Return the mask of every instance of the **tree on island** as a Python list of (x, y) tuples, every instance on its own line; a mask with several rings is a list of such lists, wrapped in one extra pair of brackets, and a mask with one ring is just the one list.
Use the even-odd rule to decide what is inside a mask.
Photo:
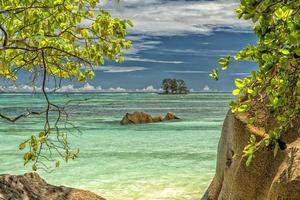
[(170, 83), (171, 79), (164, 79), (162, 82), (162, 89), (163, 89), (165, 94), (169, 94), (170, 88)]
[(167, 94), (187, 94), (189, 91), (184, 81), (180, 79), (179, 80), (175, 79), (165, 79), (162, 81), (162, 85), (161, 88), (162, 88), (164, 92), (162, 93)]
[(178, 92), (178, 88), (176, 87), (178, 87), (177, 80), (175, 79), (171, 79), (169, 85), (170, 85), (170, 89), (172, 94), (176, 94)]
[(178, 81), (177, 79), (177, 89), (179, 94), (186, 94), (190, 91), (187, 89), (186, 82), (185, 84), (184, 80), (179, 79)]
[[(68, 119), (68, 114), (65, 109), (72, 102), (68, 102), (64, 105), (59, 105), (52, 102), (46, 91), (47, 83), (52, 81), (58, 87), (61, 79), (76, 79), (81, 82), (94, 77), (94, 66), (104, 64), (105, 59), (114, 60), (117, 62), (123, 62), (123, 51), (131, 47), (131, 42), (125, 39), (127, 32), (127, 27), (132, 25), (130, 21), (111, 17), (109, 13), (101, 9), (97, 9), (100, 0), (58, 0), (54, 1), (42, 0), (37, 1), (31, 0), (16, 0), (12, 1), (1, 1), (0, 8), (0, 76), (10, 81), (15, 81), (18, 77), (18, 73), (30, 72), (32, 76), (32, 84), (40, 82), (42, 86), (42, 90), (45, 100), (45, 108), (38, 111), (33, 111), (27, 110), (18, 116), (12, 117), (0, 112), (0, 118), (9, 122), (15, 122), (20, 119), (28, 117), (32, 115), (43, 115), (44, 123), (39, 132), (35, 133), (19, 145), (19, 149), (25, 151), (24, 156), (24, 165), (31, 162), (33, 171), (39, 168), (48, 169), (44, 162), (53, 161), (57, 167), (60, 162), (54, 155), (58, 155), (66, 161), (76, 158), (79, 151), (71, 148), (67, 138), (67, 132), (78, 130)], [(71, 130), (66, 130), (66, 124), (71, 126)]]

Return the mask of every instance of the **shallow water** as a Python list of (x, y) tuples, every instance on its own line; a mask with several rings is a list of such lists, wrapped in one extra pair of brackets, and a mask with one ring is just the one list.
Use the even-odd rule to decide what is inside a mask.
[[(204, 93), (202, 94), (193, 94), (182, 96), (174, 96), (151, 94), (74, 94), (66, 95), (62, 94), (50, 95), (51, 99), (57, 103), (62, 103), (70, 99), (78, 99), (89, 98), (89, 100), (72, 106), (68, 109), (72, 121), (80, 128), (83, 133), (69, 136), (72, 146), (80, 148), (80, 155), (78, 159), (63, 165), (51, 173), (39, 172), (50, 184), (64, 185), (91, 190), (110, 200), (151, 200), (200, 199), (214, 174), (218, 141), (224, 117), (228, 109), (228, 104), (232, 98), (231, 94), (221, 93)], [(31, 169), (23, 167), (22, 154), (18, 149), (18, 145), (32, 134), (38, 133), (41, 129), (41, 117), (31, 117), (12, 124), (0, 120), (0, 173), (6, 173), (21, 174)], [(15, 94), (0, 94), (0, 111), (13, 115), (21, 112), (28, 108), (36, 110), (43, 106), (45, 102), (41, 95)], [(157, 115), (164, 115), (171, 110), (182, 119), (174, 122), (166, 122), (154, 124), (121, 126), (119, 122), (125, 112), (142, 111)]]

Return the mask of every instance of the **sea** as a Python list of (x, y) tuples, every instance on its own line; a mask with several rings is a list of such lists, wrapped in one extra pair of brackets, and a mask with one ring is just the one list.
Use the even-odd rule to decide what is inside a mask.
[[(186, 95), (161, 95), (154, 93), (77, 93), (75, 94), (49, 94), (50, 100), (56, 104), (63, 105), (68, 102), (66, 109), (69, 115), (69, 120), (81, 131), (71, 130), (67, 131), (69, 143), (72, 147), (80, 149), (79, 157), (66, 163), (62, 162), (59, 168), (52, 167), (55, 163), (48, 163), (53, 170), (49, 171), (39, 170), (38, 172), (49, 184), (62, 185), (90, 190), (109, 200), (197, 200), (201, 198), (214, 175), (215, 171), (218, 143), (224, 119), (229, 107), (229, 103), (233, 98), (230, 93), (198, 93)], [(24, 151), (19, 150), (18, 145), (33, 135), (37, 135), (43, 128), (44, 116), (31, 116), (12, 123), (0, 119), (0, 174), (21, 174), (32, 171), (30, 165), (24, 166), (23, 157)], [(13, 116), (23, 113), (27, 110), (40, 111), (46, 104), (42, 94), (12, 93), (2, 93), (0, 97), (0, 113)], [(174, 112), (181, 120), (149, 124), (135, 125), (121, 125), (120, 121), (125, 114), (137, 111), (143, 111), (155, 116), (164, 115), (168, 112)]]

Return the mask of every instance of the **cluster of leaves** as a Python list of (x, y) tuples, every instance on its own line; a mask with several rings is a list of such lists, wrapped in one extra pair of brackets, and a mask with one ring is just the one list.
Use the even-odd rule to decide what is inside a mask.
[[(38, 134), (38, 138), (37, 136), (33, 135), (27, 140), (23, 142), (19, 145), (19, 150), (24, 151), (27, 145), (29, 149), (25, 152), (23, 157), (24, 161), (24, 165), (28, 164), (31, 160), (33, 163), (32, 168), (35, 172), (38, 168), (39, 164), (43, 165), (44, 169), (44, 170), (50, 168), (42, 162), (38, 162), (39, 157), (44, 157), (48, 161), (56, 162), (55, 163), (55, 167), (59, 167), (60, 165), (60, 160), (55, 158), (53, 154), (57, 154), (67, 162), (71, 159), (73, 160), (78, 157), (79, 151), (79, 149), (78, 149), (71, 151), (69, 145), (69, 144), (66, 133), (57, 133), (57, 140), (59, 141), (55, 141), (49, 137), (49, 133), (47, 134), (43, 131)], [(50, 154), (47, 158), (46, 156), (41, 154), (42, 148), (43, 150), (43, 145), (45, 145), (50, 153)], [(59, 147), (57, 143), (58, 143), (63, 146), (64, 152), (61, 152)], [(52, 150), (54, 150), (57, 152), (52, 152)]]
[[(259, 68), (257, 71), (253, 71), (250, 76), (243, 79), (236, 79), (235, 84), (237, 88), (232, 93), (237, 96), (237, 100), (231, 103), (231, 110), (234, 112), (247, 112), (253, 110), (253, 102), (266, 104), (267, 112), (266, 118), (272, 118), (275, 122), (271, 129), (266, 127), (267, 135), (262, 142), (256, 142), (255, 136), (251, 137), (249, 144), (244, 150), (244, 156), (248, 158), (246, 165), (249, 165), (253, 157), (256, 150), (263, 144), (273, 151), (275, 157), (279, 149), (285, 149), (285, 144), (282, 140), (282, 135), (290, 128), (294, 126), (293, 122), (299, 119), (300, 101), (300, 1), (288, 0), (264, 0), (260, 1), (256, 0), (242, 0), (240, 7), (236, 10), (238, 18), (243, 18), (246, 20), (251, 20), (254, 24), (254, 31), (258, 38), (258, 45), (249, 45), (244, 49), (240, 51), (233, 57), (221, 58), (219, 61), (222, 70), (226, 70), (231, 60), (238, 60), (236, 61), (249, 60), (258, 64)], [(210, 76), (217, 80), (219, 70), (216, 68)], [(256, 113), (249, 118), (249, 123), (255, 123), (257, 119)]]
[(84, 81), (87, 77), (91, 78), (94, 76), (93, 65), (103, 64), (106, 56), (110, 59), (114, 59), (119, 62), (123, 60), (123, 48), (127, 49), (131, 46), (131, 42), (125, 40), (128, 25), (131, 25), (130, 21), (111, 17), (109, 13), (103, 10), (97, 10), (98, 15), (95, 17), (95, 12), (96, 6), (99, 0), (60, 0), (50, 1), (44, 0), (40, 1), (32, 0), (14, 0), (10, 1), (1, 1), (0, 8), (0, 16), (2, 35), (0, 42), (3, 44), (0, 50), (1, 65), (0, 74), (8, 79), (17, 80), (16, 72), (22, 68), (31, 72), (36, 68), (43, 67), (44, 63), (42, 56), (43, 51), (47, 68), (47, 74), (64, 78), (76, 77), (80, 81)]
[[(68, 114), (65, 112), (64, 107), (53, 104), (48, 97), (45, 89), (47, 81), (52, 77), (60, 79), (75, 78), (79, 81), (84, 81), (89, 78), (92, 79), (95, 75), (93, 67), (104, 64), (105, 59), (115, 60), (117, 62), (122, 62), (124, 51), (131, 47), (131, 41), (125, 39), (128, 27), (132, 26), (131, 21), (114, 18), (107, 12), (99, 8), (99, 0), (11, 0), (0, 2), (0, 76), (10, 80), (17, 80), (19, 72), (29, 71), (32, 75), (33, 85), (36, 80), (42, 77), (42, 88), (47, 104), (46, 109), (38, 114), (45, 114), (45, 125), (43, 131), (37, 136), (33, 136), (28, 140), (20, 144), (19, 148), (22, 150), (26, 148), (29, 150), (24, 154), (24, 165), (33, 160), (33, 169), (36, 170), (38, 162), (44, 147), (47, 147), (52, 161), (52, 153), (51, 149), (53, 149), (66, 160), (77, 157), (78, 151), (71, 153), (68, 143), (66, 133), (61, 133), (59, 126), (59, 122), (63, 115), (68, 119)], [(56, 118), (51, 124), (50, 113), (56, 113)], [(50, 133), (57, 133), (53, 136), (57, 141), (50, 141), (49, 137)], [(29, 112), (14, 119), (26, 117), (35, 112)], [(8, 117), (0, 116), (5, 119), (11, 119)], [(56, 162), (57, 167), (60, 162)], [(8, 120), (12, 122), (17, 120)]]

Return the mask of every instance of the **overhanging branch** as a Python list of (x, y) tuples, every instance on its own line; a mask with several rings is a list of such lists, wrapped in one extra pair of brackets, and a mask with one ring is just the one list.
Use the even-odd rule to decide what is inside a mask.
[(0, 118), (1, 118), (13, 123), (22, 118), (26, 118), (31, 115), (40, 115), (46, 111), (39, 112), (29, 111), (28, 112), (21, 114), (15, 117), (9, 117), (5, 115), (0, 113)]

